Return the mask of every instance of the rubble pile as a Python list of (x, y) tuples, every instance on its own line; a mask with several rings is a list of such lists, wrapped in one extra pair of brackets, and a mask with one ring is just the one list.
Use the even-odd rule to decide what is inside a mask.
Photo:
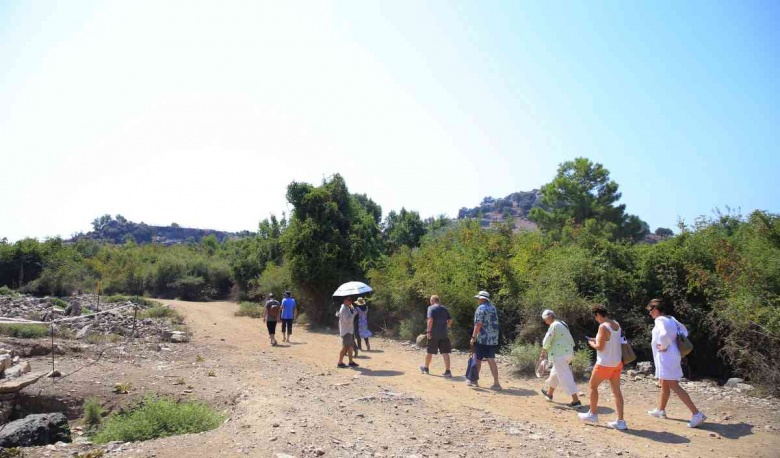
[[(55, 321), (54, 326), (55, 334), (70, 335), (75, 338), (90, 340), (90, 336), (132, 336), (135, 326), (135, 336), (142, 338), (158, 338), (170, 341), (172, 335), (178, 336), (174, 341), (180, 342), (189, 340), (187, 333), (178, 330), (169, 318), (142, 318), (145, 306), (128, 301), (113, 303), (101, 303), (99, 311), (105, 313), (93, 314), (98, 310), (97, 295), (70, 296), (64, 301), (67, 307), (63, 309), (63, 300), (48, 297), (40, 298), (21, 295), (16, 297), (0, 296), (0, 317), (47, 322)], [(64, 321), (57, 321), (72, 316), (83, 318)], [(135, 311), (138, 318), (134, 319)]]

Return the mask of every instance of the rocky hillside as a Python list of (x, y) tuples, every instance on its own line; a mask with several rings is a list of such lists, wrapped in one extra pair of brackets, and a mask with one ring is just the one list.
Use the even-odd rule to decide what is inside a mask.
[(129, 240), (139, 244), (154, 243), (165, 245), (171, 245), (187, 243), (199, 243), (203, 238), (212, 235), (220, 242), (233, 238), (238, 238), (254, 235), (248, 231), (236, 233), (207, 229), (184, 228), (177, 225), (165, 226), (155, 226), (119, 219), (112, 219), (98, 224), (92, 223), (96, 229), (85, 234), (79, 234), (73, 237), (72, 241), (83, 239), (89, 239), (118, 244), (122, 244)]
[(541, 192), (538, 188), (528, 192), (519, 192), (513, 193), (503, 198), (485, 197), (479, 206), (472, 208), (461, 208), (458, 213), (458, 219), (471, 219), (480, 218), (482, 226), (487, 226), (501, 222), (510, 217), (514, 220), (516, 230), (524, 229), (529, 230), (537, 230), (537, 225), (528, 219), (528, 215), (532, 208), (541, 207)]

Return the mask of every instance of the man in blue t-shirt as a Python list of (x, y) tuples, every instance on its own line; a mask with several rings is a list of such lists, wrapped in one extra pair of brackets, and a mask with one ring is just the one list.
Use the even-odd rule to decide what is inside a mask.
[(291, 297), (291, 291), (285, 291), (284, 298), (281, 303), (281, 315), (282, 327), (283, 341), (290, 342), (290, 337), (292, 333), (292, 328), (293, 320), (297, 318), (298, 313), (296, 300)]
[[(478, 299), (479, 305), (475, 311), (474, 328), (470, 342), (474, 347), (474, 351), (476, 362), (476, 372), (478, 376), (481, 369), (481, 364), (483, 360), (487, 360), (494, 382), (491, 389), (501, 390), (502, 388), (499, 382), (497, 365), (495, 361), (495, 355), (498, 348), (499, 340), (499, 327), (498, 314), (496, 308), (490, 301), (490, 296), (488, 292), (484, 291), (480, 291), (474, 298)], [(467, 379), (468, 386), (476, 386), (476, 382)]]

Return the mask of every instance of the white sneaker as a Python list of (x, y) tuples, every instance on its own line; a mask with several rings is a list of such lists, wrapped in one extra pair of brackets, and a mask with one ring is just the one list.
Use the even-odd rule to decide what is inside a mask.
[(592, 413), (590, 411), (583, 413), (578, 413), (578, 416), (580, 420), (587, 422), (594, 423), (598, 422), (598, 414)]
[(666, 415), (665, 410), (660, 410), (656, 408), (655, 409), (648, 411), (648, 415), (661, 419), (667, 419)]
[(623, 420), (618, 420), (607, 423), (608, 427), (619, 430), (628, 430), (627, 425), (625, 421)]
[(697, 414), (693, 415), (691, 420), (688, 424), (689, 429), (690, 428), (695, 428), (702, 424), (706, 419), (707, 418), (700, 410)]

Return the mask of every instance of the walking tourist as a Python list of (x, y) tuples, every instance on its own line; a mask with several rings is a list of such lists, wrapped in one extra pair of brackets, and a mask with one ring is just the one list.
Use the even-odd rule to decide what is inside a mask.
[(283, 340), (285, 342), (289, 342), (292, 332), (293, 320), (297, 318), (298, 313), (296, 300), (291, 295), (291, 291), (285, 291), (283, 299), (281, 303), (281, 316)]
[[(473, 297), (477, 299), (479, 304), (475, 312), (473, 333), (469, 343), (474, 344), (476, 364), (476, 375), (478, 376), (481, 370), (482, 361), (487, 360), (493, 379), (492, 389), (501, 390), (502, 388), (499, 382), (498, 373), (498, 368), (495, 359), (495, 355), (498, 348), (499, 340), (499, 324), (498, 313), (495, 307), (490, 301), (490, 294), (483, 290)], [(472, 386), (477, 386), (477, 383), (467, 379), (467, 385)]]
[(427, 351), (425, 359), (425, 364), (419, 368), (423, 374), (429, 374), (429, 369), (433, 355), (441, 352), (445, 367), (444, 377), (452, 377), (450, 362), (451, 344), (448, 333), (452, 323), (452, 318), (447, 308), (440, 303), (440, 298), (436, 295), (432, 295), (429, 300), (430, 305), (427, 310)]
[(358, 318), (358, 326), (356, 330), (356, 338), (358, 349), (362, 351), (361, 339), (365, 340), (366, 350), (371, 351), (369, 339), (373, 335), (368, 327), (368, 306), (364, 298), (360, 296), (355, 303), (356, 307), (355, 307)]
[(687, 426), (695, 429), (706, 420), (706, 416), (697, 408), (686, 391), (679, 384), (679, 380), (683, 375), (681, 364), (681, 355), (677, 344), (678, 333), (688, 337), (688, 329), (673, 317), (667, 315), (669, 309), (666, 303), (658, 299), (654, 299), (649, 302), (647, 309), (655, 323), (652, 332), (651, 348), (653, 353), (656, 376), (660, 381), (661, 385), (658, 407), (648, 412), (651, 416), (666, 419), (666, 409), (672, 390), (690, 411), (693, 416)]
[[(342, 305), (336, 315), (339, 319), (339, 332), (342, 343), (342, 347), (339, 354), (338, 368), (355, 367), (360, 366), (353, 361), (354, 334), (355, 330), (354, 325), (354, 319), (356, 315), (352, 297), (344, 297)], [(345, 355), (347, 355), (349, 360), (348, 366), (343, 361)]]
[(266, 302), (263, 314), (263, 318), (266, 322), (271, 345), (276, 347), (277, 343), (275, 336), (275, 331), (280, 314), (280, 306), (279, 302), (275, 300), (273, 294), (269, 292), (268, 296), (269, 300)]
[(620, 386), (621, 380), (621, 372), (623, 367), (621, 347), (622, 341), (622, 333), (619, 323), (611, 318), (605, 306), (601, 305), (593, 305), (592, 310), (594, 318), (599, 324), (598, 330), (595, 338), (588, 338), (588, 345), (596, 351), (597, 360), (591, 375), (589, 387), (590, 407), (588, 412), (578, 414), (580, 419), (587, 422), (598, 422), (598, 402), (599, 398), (598, 387), (603, 381), (608, 380), (615, 400), (617, 420), (607, 423), (609, 427), (621, 430), (626, 430), (627, 426), (624, 420), (624, 402)]
[(572, 401), (566, 405), (572, 408), (577, 408), (582, 405), (578, 397), (578, 392), (572, 371), (571, 364), (574, 352), (574, 341), (567, 325), (562, 321), (558, 320), (554, 312), (548, 309), (542, 313), (543, 320), (549, 327), (542, 343), (542, 350), (540, 358), (547, 358), (553, 365), (550, 375), (546, 381), (548, 389), (542, 388), (541, 392), (548, 401), (552, 401), (555, 390), (560, 384), (565, 393), (571, 397)]

